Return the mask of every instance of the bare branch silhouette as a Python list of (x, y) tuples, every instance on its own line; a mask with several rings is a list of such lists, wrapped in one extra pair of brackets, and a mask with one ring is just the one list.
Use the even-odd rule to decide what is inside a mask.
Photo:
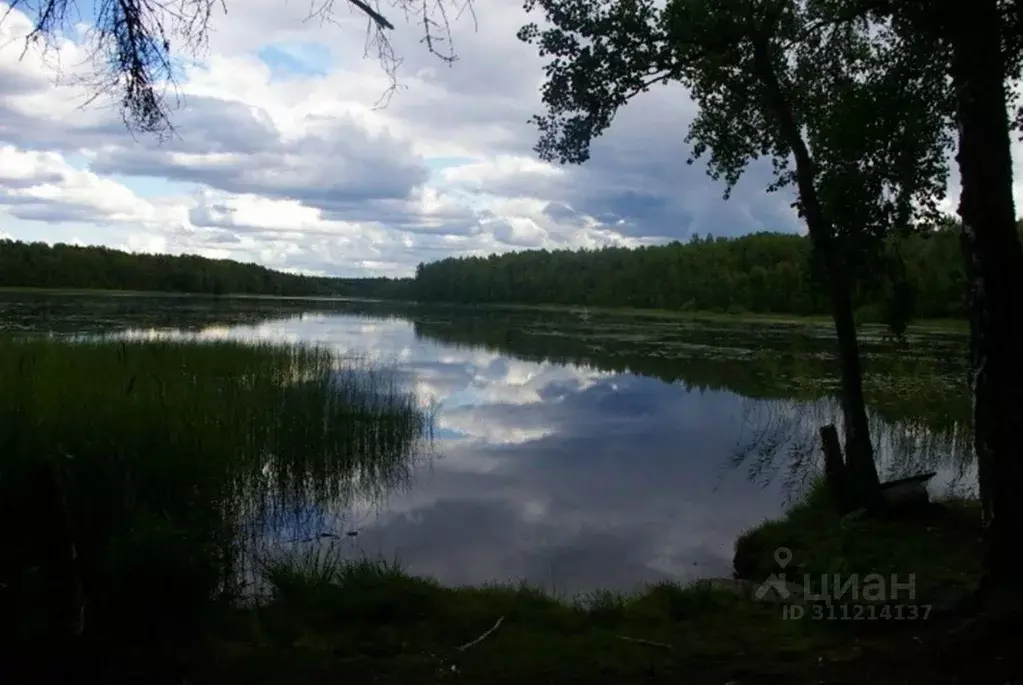
[[(208, 49), (210, 25), (215, 9), (227, 14), (226, 0), (97, 0), (92, 17), (82, 17), (75, 0), (11, 0), (7, 11), (0, 19), (2, 23), (15, 8), (34, 18), (34, 26), (27, 36), (22, 57), (32, 45), (42, 46), (44, 52), (58, 51), (62, 37), (74, 32), (76, 22), (86, 20), (91, 24), (89, 58), (93, 71), (91, 76), (78, 79), (92, 93), (85, 104), (91, 104), (101, 96), (112, 96), (119, 104), (123, 121), (131, 132), (152, 133), (161, 136), (173, 134), (170, 113), (180, 102), (178, 83), (181, 68), (176, 68), (175, 58), (198, 56)], [(450, 11), (455, 10), (455, 20), (468, 10), (476, 23), (473, 0), (388, 0), (389, 9), (404, 15), (407, 23), (421, 26), (422, 40), (430, 54), (449, 64), (457, 60), (452, 41)], [(377, 103), (377, 107), (385, 106), (399, 87), (398, 70), (403, 62), (392, 46), (388, 32), (397, 30), (378, 0), (343, 0), (344, 4), (367, 17), (365, 56), (374, 56), (388, 77), (390, 85)], [(307, 18), (337, 25), (335, 0), (312, 0)], [(173, 54), (179, 48), (183, 54)]]

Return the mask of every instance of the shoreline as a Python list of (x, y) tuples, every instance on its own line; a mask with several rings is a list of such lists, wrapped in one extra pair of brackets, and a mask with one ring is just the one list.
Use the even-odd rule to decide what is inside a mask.
[[(37, 294), (127, 297), (150, 297), (282, 301), (353, 302), (415, 307), (438, 307), (458, 309), (532, 312), (579, 315), (582, 311), (588, 316), (598, 315), (703, 322), (753, 322), (784, 325), (831, 325), (831, 318), (826, 315), (804, 315), (754, 312), (732, 313), (712, 311), (690, 311), (620, 307), (589, 307), (585, 305), (498, 303), (468, 303), (437, 301), (419, 301), (349, 296), (252, 294), (248, 293), (222, 293), (72, 288), (19, 287), (1, 286), (0, 294)], [(968, 322), (964, 319), (921, 319), (911, 321), (907, 331), (968, 333)], [(862, 322), (859, 327), (883, 328), (883, 324), (876, 322)]]
[[(934, 644), (950, 625), (947, 607), (979, 578), (979, 517), (975, 500), (952, 500), (936, 503), (922, 515), (898, 520), (853, 519), (832, 514), (818, 486), (779, 519), (764, 522), (737, 539), (735, 563), (743, 578), (708, 578), (685, 584), (662, 582), (635, 593), (596, 592), (571, 600), (557, 599), (536, 588), (509, 585), (444, 587), (429, 579), (406, 575), (398, 566), (367, 561), (341, 564), (331, 577), (303, 572), (301, 560), (286, 562), (270, 580), (275, 589), (266, 605), (251, 611), (249, 627), (224, 638), (237, 660), (231, 665), (261, 683), (286, 683), (294, 668), (323, 677), (345, 673), (355, 682), (489, 683), (540, 682), (573, 683), (634, 682), (661, 683), (879, 683), (930, 682), (989, 682), (982, 674), (1015, 664), (1003, 659), (982, 667), (935, 657)], [(786, 584), (793, 596), (757, 595), (760, 586), (778, 570), (774, 546), (785, 544), (791, 552), (790, 578), (804, 574), (914, 574), (915, 597), (821, 603), (801, 596), (796, 583)], [(1011, 636), (983, 643), (1004, 658), (1015, 654)], [(262, 653), (285, 655), (284, 661), (259, 661)], [(958, 652), (941, 643), (951, 659)]]

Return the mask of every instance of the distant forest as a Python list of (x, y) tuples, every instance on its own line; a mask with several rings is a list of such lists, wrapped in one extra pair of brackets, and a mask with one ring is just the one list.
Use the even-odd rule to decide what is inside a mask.
[[(607, 248), (594, 251), (531, 251), (486, 257), (452, 258), (418, 266), (415, 282), (416, 297), (421, 300), (473, 303), (493, 302), (540, 303), (741, 313), (746, 312), (810, 315), (829, 313), (827, 291), (813, 259), (809, 239), (792, 234), (758, 233), (736, 238), (693, 237), (689, 242), (633, 249)], [(963, 317), (965, 310), (965, 277), (957, 227), (951, 225), (906, 236), (868, 264), (860, 260), (855, 299), (861, 318), (883, 321), (897, 296), (913, 318)]]
[[(735, 238), (692, 237), (688, 242), (649, 247), (569, 251), (534, 250), (486, 257), (450, 258), (418, 266), (414, 279), (312, 277), (279, 272), (258, 265), (190, 256), (135, 254), (104, 248), (0, 240), (0, 286), (108, 289), (223, 294), (259, 294), (289, 296), (345, 296), (477, 304), (502, 303), (648, 308), (739, 313), (747, 312), (807, 315), (829, 312), (821, 275), (816, 271), (808, 238), (790, 234), (759, 233)], [(856, 302), (862, 320), (884, 320), (892, 301), (900, 299), (915, 318), (962, 317), (965, 311), (965, 278), (957, 229), (951, 222), (941, 228), (907, 236), (866, 269), (857, 283)]]
[(383, 278), (355, 279), (307, 276), (280, 272), (262, 266), (229, 260), (210, 259), (192, 255), (178, 256), (130, 253), (97, 246), (82, 247), (63, 244), (50, 245), (40, 242), (28, 243), (0, 239), (0, 287), (24, 287), (102, 289), (221, 294), (254, 294), (284, 296), (317, 296), (396, 297), (403, 281)]

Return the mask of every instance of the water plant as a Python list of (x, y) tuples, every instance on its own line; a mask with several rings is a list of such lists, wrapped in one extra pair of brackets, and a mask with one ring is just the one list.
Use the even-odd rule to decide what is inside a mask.
[[(344, 510), (354, 497), (373, 498), (406, 482), (416, 459), (423, 454), (430, 417), (387, 371), (343, 360), (325, 347), (224, 342), (26, 339), (0, 338), (0, 530), (6, 543), (0, 550), (0, 613), (16, 620), (2, 622), (8, 638), (30, 639), (76, 631), (95, 640), (115, 635), (120, 642), (182, 633), (213, 619), (224, 602), (245, 594), (255, 579), (259, 556), (289, 536), (339, 535)], [(68, 628), (67, 617), (76, 616), (77, 628)]]

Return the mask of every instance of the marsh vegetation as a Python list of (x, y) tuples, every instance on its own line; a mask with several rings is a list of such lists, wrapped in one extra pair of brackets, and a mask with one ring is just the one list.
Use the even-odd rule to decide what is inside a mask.
[(29, 339), (0, 338), (0, 516), (5, 544), (0, 552), (0, 598), (7, 644), (30, 644), (70, 629), (95, 643), (125, 644), (187, 634), (206, 628), (224, 606), (259, 591), (260, 571), (295, 538), (345, 535), (343, 512), (354, 498), (371, 499), (405, 482), (414, 461), (425, 453), (430, 419), (412, 396), (380, 370), (343, 361), (334, 353), (319, 347), (220, 342)]

